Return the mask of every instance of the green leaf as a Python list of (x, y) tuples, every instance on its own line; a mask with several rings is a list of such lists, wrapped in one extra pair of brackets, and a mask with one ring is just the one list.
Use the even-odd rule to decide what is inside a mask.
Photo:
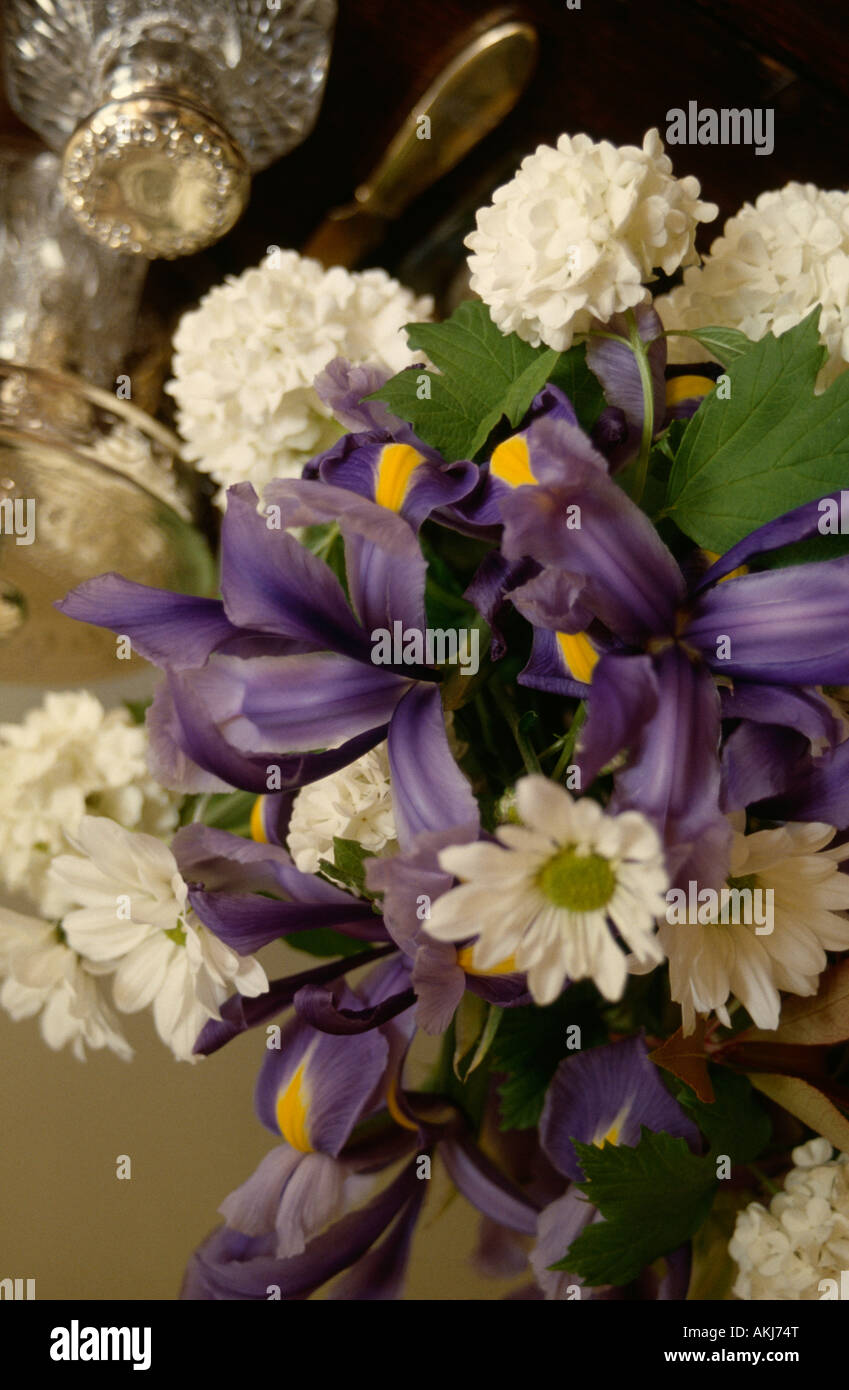
[(756, 1159), (770, 1141), (772, 1130), (770, 1117), (753, 1092), (751, 1084), (744, 1075), (734, 1073), (723, 1067), (714, 1066), (709, 1070), (716, 1100), (712, 1103), (700, 1102), (689, 1087), (682, 1087), (678, 1099), (709, 1142), (712, 1160), (718, 1154), (727, 1154), (733, 1165), (746, 1164)]
[(688, 337), (697, 341), (709, 352), (710, 356), (725, 367), (750, 350), (754, 345), (752, 340), (738, 330), (719, 326), (710, 326), (698, 329), (678, 332), (668, 335)]
[(607, 1040), (607, 1031), (596, 1010), (593, 991), (580, 984), (571, 986), (555, 1003), (544, 1007), (530, 1006), (504, 1010), (500, 1027), (491, 1050), (491, 1070), (507, 1074), (499, 1089), (500, 1128), (504, 1130), (534, 1128), (539, 1122), (547, 1090), (559, 1062), (570, 1054), (568, 1029), (576, 1025), (581, 1029), (580, 1046), (585, 1048)]
[(139, 725), (144, 724), (147, 710), (152, 703), (152, 699), (146, 699), (134, 700), (126, 699), (122, 702), (130, 714), (134, 724)]
[[(486, 1002), (481, 998), (467, 990), (455, 1014), (455, 1048), (453, 1060), (453, 1071), (458, 1080), (464, 1082), (481, 1065), (490, 1049), (505, 1011)], [(473, 1054), (465, 1067), (461, 1064), (473, 1050)]]
[(678, 450), (689, 423), (687, 420), (673, 419), (656, 443), (656, 449), (666, 456), (670, 461), (674, 461)]
[(725, 401), (712, 392), (692, 419), (677, 452), (670, 479), (667, 509), (679, 528), (703, 547), (721, 553), (761, 525), (787, 511), (843, 486), (849, 474), (849, 373), (839, 377), (823, 395), (813, 396), (814, 384), (825, 355), (818, 333), (816, 308), (803, 322), (777, 339), (769, 334), (729, 367), (730, 398)]
[(212, 794), (207, 797), (203, 805), (200, 818), (204, 825), (248, 836), (250, 832), (251, 815), (256, 799), (256, 793), (239, 791), (231, 793)]
[(319, 928), (287, 935), (285, 939), (286, 945), (318, 957), (349, 956), (361, 953), (367, 947), (367, 943), (352, 938), (328, 928), (324, 929)]
[(684, 1140), (643, 1128), (638, 1146), (606, 1145), (602, 1148), (575, 1142), (576, 1153), (587, 1180), (578, 1186), (606, 1219), (586, 1227), (558, 1263), (550, 1267), (579, 1275), (591, 1287), (628, 1284), (658, 1257), (668, 1254), (691, 1237), (707, 1218), (717, 1184), (715, 1166), (711, 1158), (693, 1156)]
[(589, 433), (606, 404), (602, 385), (586, 364), (586, 345), (580, 344), (559, 355), (557, 362), (547, 381), (560, 388), (572, 403), (582, 428)]
[(361, 896), (369, 897), (365, 884), (365, 863), (368, 858), (374, 857), (373, 853), (365, 849), (359, 842), (334, 836), (333, 841), (334, 859), (332, 863), (323, 859), (319, 861), (319, 867), (329, 876)]
[(444, 324), (408, 324), (407, 334), (411, 349), (422, 349), (439, 370), (429, 373), (430, 398), (419, 399), (421, 372), (414, 369), (400, 372), (369, 398), (384, 401), (394, 413), (410, 423), (420, 438), (450, 459), (474, 458), (504, 415), (512, 426), (518, 425), (536, 394), (548, 380), (553, 380), (572, 397), (582, 423), (589, 428), (603, 405), (601, 388), (586, 366), (583, 346), (562, 355), (551, 349), (534, 349), (515, 334), (502, 334), (493, 322), (485, 304), (466, 300)]

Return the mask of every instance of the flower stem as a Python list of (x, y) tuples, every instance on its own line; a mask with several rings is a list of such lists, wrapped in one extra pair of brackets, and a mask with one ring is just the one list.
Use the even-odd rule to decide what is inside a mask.
[(632, 499), (638, 506), (642, 498), (647, 478), (654, 430), (654, 401), (653, 384), (647, 347), (641, 338), (633, 309), (628, 309), (627, 314), (630, 336), (630, 346), (635, 356), (639, 370), (644, 402), (644, 412), (640, 453), (633, 486)]
[(618, 334), (602, 330), (595, 329), (585, 334), (576, 334), (574, 340), (577, 343), (584, 343), (595, 337), (602, 338), (621, 343), (629, 347), (631, 346), (630, 340)]
[(509, 700), (504, 689), (497, 681), (493, 681), (490, 687), (496, 705), (510, 728), (528, 773), (541, 773), (541, 768), (537, 754), (531, 743), (520, 728), (516, 712)]
[(570, 762), (580, 730), (585, 720), (586, 710), (586, 705), (582, 701), (578, 707), (573, 718), (572, 723), (565, 737), (559, 758), (551, 774), (551, 780), (559, 781)]
[(746, 1167), (753, 1175), (764, 1189), (773, 1195), (781, 1191), (780, 1186), (775, 1183), (763, 1173), (761, 1169), (754, 1163), (747, 1163)]

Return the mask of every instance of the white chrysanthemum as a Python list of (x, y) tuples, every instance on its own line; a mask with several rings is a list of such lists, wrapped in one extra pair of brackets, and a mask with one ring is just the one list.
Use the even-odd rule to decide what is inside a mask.
[(387, 746), (385, 742), (338, 771), (301, 789), (294, 800), (287, 840), (289, 850), (298, 869), (307, 873), (317, 873), (320, 859), (333, 861), (333, 837), (357, 841), (366, 850), (376, 854), (392, 854), (397, 847), (396, 828), (391, 791)]
[(834, 1156), (830, 1141), (818, 1137), (792, 1151), (794, 1166), (785, 1178), (784, 1190), (772, 1198), (768, 1209), (754, 1201), (739, 1213), (728, 1251), (740, 1268), (732, 1293), (744, 1300), (812, 1301), (821, 1299), (825, 1291), (819, 1287), (822, 1280), (831, 1278), (841, 1290), (841, 1273), (849, 1267), (849, 1155)]
[(0, 976), (5, 977), (0, 991), (0, 1005), (17, 1021), (40, 1014), (40, 1031), (47, 1045), (57, 1051), (70, 1042), (76, 1057), (85, 1061), (85, 1046), (95, 1049), (107, 1047), (125, 1060), (132, 1058), (132, 1050), (120, 1031), (99, 979), (86, 969), (76, 952), (65, 944), (61, 930), (51, 923), (17, 913), (0, 905)]
[[(819, 302), (822, 306), (818, 329), (830, 356), (817, 381), (822, 390), (849, 365), (849, 192), (819, 190), (815, 185), (791, 182), (782, 189), (761, 194), (753, 205), (747, 202), (725, 225), (723, 235), (714, 242), (703, 266), (686, 270), (683, 284), (655, 302), (666, 329), (692, 329), (716, 324), (738, 329), (755, 341), (769, 332), (779, 335), (800, 322)], [(703, 360), (706, 352), (695, 343), (675, 336), (669, 340), (671, 360), (682, 362)]]
[(187, 889), (170, 848), (156, 837), (130, 832), (103, 817), (84, 817), (74, 842), (80, 853), (58, 856), (51, 865), (50, 876), (79, 907), (65, 914), (61, 925), (68, 943), (98, 973), (111, 974), (115, 1003), (121, 1012), (135, 1012), (151, 1004), (158, 1033), (179, 1059), (191, 1060), (194, 1042), (207, 1019), (220, 1017), (219, 1005), (233, 990), (250, 997), (264, 993), (269, 986), (262, 966), (250, 956), (240, 956), (202, 925), (187, 902)]
[(559, 995), (566, 979), (593, 978), (606, 999), (621, 998), (627, 975), (626, 956), (613, 934), (614, 927), (639, 962), (650, 967), (664, 958), (655, 930), (655, 920), (664, 910), (668, 881), (660, 838), (645, 817), (635, 812), (607, 816), (591, 798), (574, 800), (563, 787), (541, 776), (528, 776), (516, 785), (516, 806), (520, 824), (501, 825), (495, 833), (503, 848), (482, 841), (441, 851), (440, 866), (458, 877), (462, 883), (434, 902), (426, 929), (436, 940), (457, 942), (476, 935), (471, 957), (475, 969), (485, 973), (509, 959), (517, 971), (527, 972), (528, 988), (538, 1004), (547, 1004)]
[(0, 877), (10, 891), (23, 891), (51, 917), (61, 912), (61, 903), (45, 899), (45, 876), (52, 856), (66, 847), (66, 833), (74, 835), (85, 813), (107, 816), (130, 828), (165, 835), (176, 827), (180, 797), (162, 788), (147, 772), (147, 735), (123, 707), (107, 711), (91, 692), (49, 692), (41, 705), (29, 711), (20, 724), (0, 724)]
[(313, 388), (314, 378), (339, 355), (356, 364), (369, 362), (397, 372), (417, 359), (408, 348), (403, 325), (432, 316), (432, 299), (418, 298), (379, 268), (353, 273), (338, 266), (326, 271), (318, 262), (291, 251), (274, 251), (260, 265), (212, 289), (196, 308), (182, 317), (175, 336), (174, 379), (166, 387), (178, 402), (178, 427), (187, 445), (186, 454), (223, 487), (249, 480), (260, 492), (272, 478), (297, 476), (306, 461), (335, 441), (342, 431)]
[(694, 244), (696, 224), (716, 217), (717, 207), (699, 200), (700, 185), (693, 176), (676, 179), (656, 128), (646, 133), (642, 148), (593, 142), (587, 135), (560, 136), (556, 148), (543, 145), (523, 161), (513, 180), (494, 191), (492, 204), (477, 213), (477, 228), (467, 239), (472, 289), (484, 300), (500, 330), (515, 333), (536, 347), (543, 343), (560, 351), (569, 348), (574, 333), (586, 331), (594, 318), (605, 321), (647, 299), (645, 284), (658, 266), (668, 274), (696, 259)]
[(819, 823), (798, 823), (745, 836), (735, 832), (731, 849), (731, 886), (773, 891), (772, 932), (758, 934), (755, 923), (662, 924), (659, 933), (669, 961), (671, 995), (681, 1003), (685, 1033), (694, 1030), (696, 1013), (715, 1011), (723, 1023), (730, 1024), (727, 1002), (732, 995), (741, 1001), (758, 1027), (775, 1030), (779, 1023), (781, 989), (802, 996), (813, 995), (827, 962), (826, 950), (849, 950), (849, 875), (840, 872), (840, 863), (849, 856), (849, 844), (826, 850), (835, 833), (834, 827)]

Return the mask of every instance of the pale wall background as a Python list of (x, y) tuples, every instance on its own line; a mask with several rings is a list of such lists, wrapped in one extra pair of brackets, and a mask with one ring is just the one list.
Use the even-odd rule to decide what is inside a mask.
[[(263, 1033), (247, 1035), (196, 1066), (177, 1062), (158, 1039), (148, 1016), (125, 1019), (137, 1057), (129, 1064), (106, 1052), (93, 1053), (83, 1065), (68, 1052), (52, 1053), (42, 1041), (34, 1019), (15, 1024), (0, 1014), (0, 1277), (35, 1277), (38, 1299), (174, 1299), (188, 1254), (218, 1221), (215, 1208), (226, 1194), (244, 1180), (275, 1141), (253, 1115), (253, 1084), (263, 1056)], [(478, 1277), (466, 1261), (476, 1237), (476, 1215), (461, 1197), (444, 1209), (445, 1187), (435, 1164), (433, 1182), (414, 1247), (406, 1297), (410, 1299), (495, 1299), (511, 1285)], [(122, 1153), (132, 1158), (132, 1179), (117, 1180), (115, 1159)]]
[[(216, 1055), (195, 1065), (177, 1062), (156, 1035), (149, 1013), (120, 1017), (137, 1056), (128, 1064), (106, 1051), (92, 1052), (82, 1064), (67, 1050), (54, 1054), (41, 1039), (37, 1019), (15, 1023), (0, 1009), (0, 1277), (35, 1278), (38, 1299), (172, 1299), (177, 1296), (188, 1254), (219, 1221), (216, 1210), (223, 1197), (244, 1180), (275, 1141), (253, 1115), (253, 1088), (264, 1053), (262, 1031), (235, 1040)], [(446, 1207), (446, 1185), (437, 1165), (413, 1251), (408, 1299), (473, 1299), (498, 1297), (510, 1284), (479, 1278), (467, 1261), (476, 1239), (477, 1214), (458, 1196)], [(0, 720), (16, 720), (41, 694), (25, 689), (0, 688)], [(262, 956), (272, 974), (307, 968), (305, 955), (276, 946)], [(147, 678), (94, 688), (105, 704), (146, 693)], [(131, 1180), (116, 1178), (116, 1159), (125, 1153), (133, 1160)]]

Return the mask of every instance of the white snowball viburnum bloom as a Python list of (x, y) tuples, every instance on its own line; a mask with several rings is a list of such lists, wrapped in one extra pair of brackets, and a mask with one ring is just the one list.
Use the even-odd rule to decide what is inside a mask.
[(646, 818), (636, 811), (610, 816), (591, 798), (574, 800), (562, 786), (536, 774), (516, 783), (516, 810), (520, 823), (499, 826), (495, 833), (499, 845), (481, 842), (441, 850), (440, 865), (462, 882), (433, 903), (430, 919), (422, 925), (437, 941), (458, 942), (476, 936), (471, 955), (475, 970), (485, 973), (509, 959), (516, 970), (527, 974), (529, 992), (540, 1005), (557, 999), (567, 979), (592, 978), (605, 998), (616, 1001), (623, 993), (628, 972), (627, 957), (613, 930), (640, 963), (649, 968), (664, 959), (655, 928), (656, 918), (664, 912), (668, 879), (660, 837)]
[(10, 892), (24, 891), (41, 910), (54, 917), (60, 906), (45, 901), (46, 874), (52, 856), (66, 847), (66, 834), (74, 834), (85, 814), (105, 815), (127, 827), (165, 836), (176, 827), (181, 796), (163, 789), (149, 774), (147, 766), (147, 734), (123, 707), (107, 711), (91, 692), (49, 692), (41, 705), (31, 709), (20, 723), (0, 723), (0, 880)]
[(535, 347), (542, 343), (561, 351), (569, 348), (575, 332), (586, 332), (594, 319), (605, 321), (649, 298), (645, 285), (658, 267), (668, 274), (698, 259), (693, 242), (697, 223), (714, 219), (718, 211), (716, 205), (699, 201), (700, 185), (694, 177), (675, 178), (657, 129), (647, 131), (642, 146), (616, 147), (606, 141), (595, 143), (586, 134), (560, 136), (556, 148), (544, 145), (524, 159), (513, 179), (495, 191), (491, 205), (478, 211), (476, 230), (467, 237), (472, 289), (482, 298), (502, 333), (515, 332)]
[[(820, 391), (849, 366), (849, 192), (822, 190), (812, 184), (790, 182), (783, 189), (761, 193), (753, 205), (747, 202), (725, 225), (723, 235), (715, 240), (702, 266), (686, 270), (683, 284), (655, 301), (666, 330), (720, 325), (738, 329), (754, 341), (771, 332), (777, 336), (799, 323), (818, 303), (822, 306), (819, 322), (820, 337), (830, 355), (817, 380)], [(675, 336), (669, 339), (670, 360), (681, 362), (703, 360), (706, 353), (696, 342)]]
[(286, 844), (300, 872), (317, 873), (321, 858), (333, 862), (333, 837), (357, 841), (366, 850), (378, 855), (395, 853), (397, 843), (387, 746), (383, 743), (345, 767), (301, 789), (294, 800)]
[(715, 1012), (726, 1027), (731, 1023), (727, 1005), (732, 995), (744, 1005), (758, 1028), (773, 1029), (778, 1027), (781, 1003), (780, 989), (803, 997), (816, 994), (819, 976), (827, 964), (826, 951), (849, 950), (849, 875), (840, 872), (840, 864), (849, 857), (849, 844), (826, 850), (836, 832), (832, 826), (814, 823), (790, 823), (781, 828), (744, 835), (736, 831), (731, 845), (730, 886), (772, 891), (771, 931), (744, 922), (660, 924), (660, 937), (669, 961), (671, 996), (681, 1004), (685, 1034), (694, 1031), (697, 1013)]
[(57, 856), (49, 875), (78, 906), (65, 914), (61, 926), (68, 944), (98, 973), (111, 975), (116, 1008), (130, 1014), (151, 1005), (158, 1034), (180, 1060), (191, 1060), (194, 1042), (207, 1019), (219, 1017), (219, 1005), (234, 990), (250, 998), (266, 992), (268, 984), (263, 967), (252, 957), (239, 955), (200, 923), (187, 901), (187, 888), (169, 846), (154, 837), (132, 832), (102, 817), (85, 817), (73, 841), (78, 853)]
[(402, 327), (407, 323), (431, 318), (433, 303), (429, 297), (419, 298), (380, 269), (350, 272), (338, 266), (325, 271), (318, 261), (275, 248), (260, 264), (212, 289), (195, 309), (183, 315), (174, 338), (173, 380), (166, 387), (178, 404), (178, 428), (186, 444), (185, 455), (222, 486), (218, 500), (223, 504), (223, 488), (240, 481), (251, 481), (259, 493), (272, 478), (298, 476), (307, 460), (331, 445), (343, 432), (313, 388), (314, 378), (338, 355), (357, 365), (368, 363), (396, 372), (422, 358), (411, 353)]
[(70, 1042), (75, 1056), (84, 1061), (86, 1046), (94, 1050), (106, 1047), (126, 1061), (132, 1057), (132, 1050), (121, 1032), (101, 980), (85, 966), (79, 955), (66, 944), (62, 930), (56, 924), (20, 914), (0, 905), (0, 976), (4, 977), (0, 992), (0, 1004), (16, 1022), (39, 1014), (41, 1034), (48, 1046), (57, 1051)]
[(849, 1157), (845, 1153), (834, 1156), (831, 1143), (820, 1136), (792, 1150), (793, 1167), (785, 1178), (783, 1191), (772, 1197), (768, 1209), (755, 1201), (739, 1212), (728, 1252), (740, 1268), (732, 1293), (744, 1300), (807, 1301), (841, 1297), (841, 1273), (849, 1268)]

